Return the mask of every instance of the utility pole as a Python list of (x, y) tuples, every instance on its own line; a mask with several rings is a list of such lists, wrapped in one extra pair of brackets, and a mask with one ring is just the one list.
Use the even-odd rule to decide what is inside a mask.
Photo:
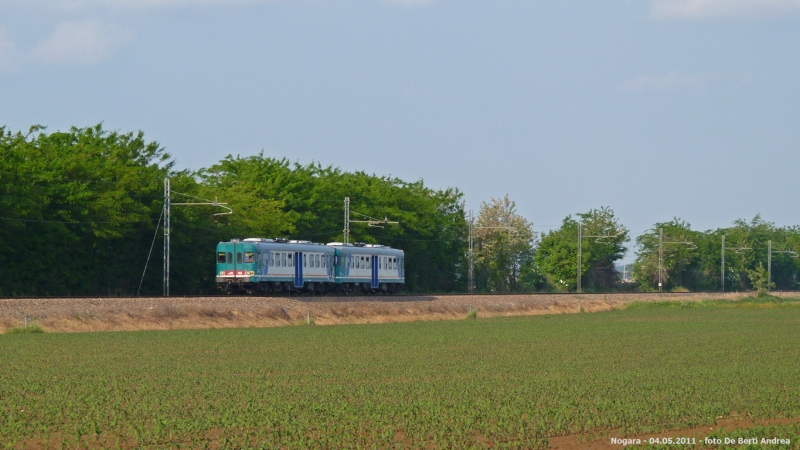
[(165, 219), (164, 228), (164, 250), (163, 273), (163, 278), (162, 295), (166, 297), (169, 295), (169, 281), (170, 259), (170, 207), (171, 203), (170, 180), (167, 176), (164, 181), (164, 215)]
[(577, 293), (581, 293), (582, 287), (582, 222), (580, 219), (578, 222), (578, 244), (577, 267)]
[(767, 292), (771, 291), (770, 290), (771, 276), (771, 267), (772, 245), (772, 241), (768, 239), (768, 277)]
[(394, 221), (389, 221), (387, 217), (382, 220), (373, 218), (356, 212), (353, 213), (368, 219), (369, 220), (351, 220), (350, 217), (351, 213), (350, 208), (350, 198), (345, 196), (344, 203), (344, 219), (343, 242), (345, 244), (349, 243), (350, 231), (350, 223), (367, 223), (369, 227), (384, 228), (380, 225), (389, 224), (397, 224), (400, 222)]
[(658, 228), (659, 236), (658, 259), (658, 282), (659, 292), (663, 292), (663, 285), (664, 281), (663, 270), (663, 252), (664, 244), (677, 244), (686, 245), (690, 249), (697, 249), (697, 245), (690, 241), (679, 241), (665, 240), (663, 232), (663, 228)]
[(344, 204), (344, 222), (343, 239), (343, 243), (345, 244), (349, 243), (350, 225), (350, 210), (349, 212), (350, 201), (349, 197), (345, 197)]
[(659, 227), (659, 272), (658, 276), (659, 282), (658, 287), (659, 285), (659, 292), (662, 292), (663, 286), (662, 288), (663, 282), (663, 229)]
[(768, 239), (768, 278), (767, 291), (770, 292), (771, 290), (771, 262), (773, 253), (779, 253), (788, 254), (791, 256), (796, 258), (800, 256), (797, 252), (791, 250), (775, 251), (772, 250), (772, 241)]
[(171, 206), (175, 205), (180, 206), (194, 206), (205, 205), (218, 206), (227, 209), (229, 212), (212, 214), (215, 216), (233, 214), (232, 209), (227, 207), (227, 203), (219, 203), (216, 199), (213, 201), (204, 199), (187, 194), (175, 192), (177, 194), (206, 201), (202, 203), (175, 203), (171, 202), (171, 194), (170, 179), (165, 177), (164, 184), (164, 236), (163, 287), (162, 296), (169, 296), (170, 252), (170, 236), (171, 232), (170, 221), (170, 216)]
[(724, 294), (725, 282), (725, 236), (723, 233), (722, 237), (721, 256), (721, 285), (722, 291)]
[(735, 248), (726, 248), (726, 236), (722, 234), (721, 259), (721, 285), (722, 291), (724, 294), (725, 284), (725, 254), (726, 250), (734, 250), (737, 254), (745, 250), (749, 250), (752, 248), (738, 247), (740, 248), (733, 247)]
[(468, 290), (470, 294), (474, 293), (473, 272), (474, 274), (474, 229), (502, 229), (513, 230), (513, 227), (503, 226), (499, 226), (495, 227), (489, 226), (476, 227), (474, 224), (474, 217), (472, 208), (469, 212), (468, 227), (469, 232), (468, 243), (469, 252), (468, 255), (469, 264), (468, 271)]
[(577, 293), (581, 293), (582, 289), (582, 238), (595, 238), (598, 240), (595, 242), (601, 242), (602, 240), (619, 236), (623, 232), (620, 232), (614, 235), (592, 236), (588, 235), (584, 236), (582, 233), (582, 222), (580, 219), (578, 222), (578, 244), (577, 267)]
[(469, 236), (468, 241), (469, 247), (468, 260), (469, 258), (468, 275), (468, 290), (470, 294), (474, 294), (473, 269), (474, 259), (473, 246), (474, 238), (473, 240), (474, 226), (473, 211), (474, 210), (470, 209), (469, 214)]

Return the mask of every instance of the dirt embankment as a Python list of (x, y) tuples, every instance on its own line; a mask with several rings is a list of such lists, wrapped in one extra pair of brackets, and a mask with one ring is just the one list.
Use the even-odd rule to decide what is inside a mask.
[[(471, 295), (371, 297), (230, 297), (78, 298), (12, 299), (0, 299), (0, 332), (22, 326), (26, 316), (29, 323), (36, 323), (46, 331), (61, 332), (155, 330), (283, 326), (303, 323), (309, 318), (317, 325), (463, 319), (472, 310), (476, 310), (479, 317), (549, 314), (607, 311), (634, 301), (726, 299), (733, 300), (746, 296), (742, 293), (706, 294), (679, 294), (521, 295)], [(800, 296), (796, 293), (777, 293), (782, 296)]]

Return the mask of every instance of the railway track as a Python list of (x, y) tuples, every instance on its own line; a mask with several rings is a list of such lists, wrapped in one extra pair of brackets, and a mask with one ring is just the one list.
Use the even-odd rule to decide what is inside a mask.
[[(191, 295), (149, 296), (104, 296), (100, 295), (88, 296), (0, 296), (0, 300), (78, 299), (122, 299), (193, 298), (229, 298), (238, 297), (261, 298), (351, 298), (355, 299), (366, 298), (383, 298), (390, 302), (394, 299), (426, 297), (435, 297), (439, 298), (452, 297), (510, 297), (515, 296), (546, 297), (558, 296), (569, 297), (582, 296), (590, 298), (595, 297), (627, 297), (656, 296), (668, 298), (690, 298), (699, 296), (716, 295), (724, 296), (735, 295), (742, 296), (756, 294), (744, 291), (727, 292), (723, 293), (714, 291), (697, 291), (695, 292), (612, 292), (590, 293), (558, 292), (508, 293), (408, 293), (389, 295), (373, 295), (357, 294), (344, 296), (331, 294), (323, 295), (256, 295), (238, 294), (234, 295), (217, 293)], [(800, 291), (775, 291), (772, 295), (785, 296), (800, 295)]]

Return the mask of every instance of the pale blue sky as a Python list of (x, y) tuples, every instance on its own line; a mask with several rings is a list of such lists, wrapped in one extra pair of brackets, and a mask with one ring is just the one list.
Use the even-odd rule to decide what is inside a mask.
[(715, 228), (758, 213), (780, 225), (800, 224), (797, 169), (800, 164), (800, 0), (609, 0), (605, 1), (335, 0), (0, 0), (0, 122), (15, 131), (40, 123), (53, 130), (104, 122), (107, 128), (128, 131), (143, 130), (175, 156), (180, 167), (196, 168), (214, 163), (227, 154), (264, 154), (417, 180), (422, 177), (433, 188), (455, 186), (465, 192), (469, 208), (508, 192), (522, 214), (541, 228), (556, 225), (568, 214), (610, 205), (635, 236), (657, 222), (679, 216), (700, 229)]

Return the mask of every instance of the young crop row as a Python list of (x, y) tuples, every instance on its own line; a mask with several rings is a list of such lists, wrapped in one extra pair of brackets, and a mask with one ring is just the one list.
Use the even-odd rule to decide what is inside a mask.
[(19, 448), (35, 439), (66, 447), (159, 447), (302, 448), (477, 447), (544, 448), (549, 436), (619, 429), (626, 435), (702, 426), (735, 413), (758, 418), (800, 417), (800, 369), (798, 352), (800, 309), (651, 308), (586, 315), (354, 326), (156, 332), (0, 335), (0, 440), (9, 448)]

